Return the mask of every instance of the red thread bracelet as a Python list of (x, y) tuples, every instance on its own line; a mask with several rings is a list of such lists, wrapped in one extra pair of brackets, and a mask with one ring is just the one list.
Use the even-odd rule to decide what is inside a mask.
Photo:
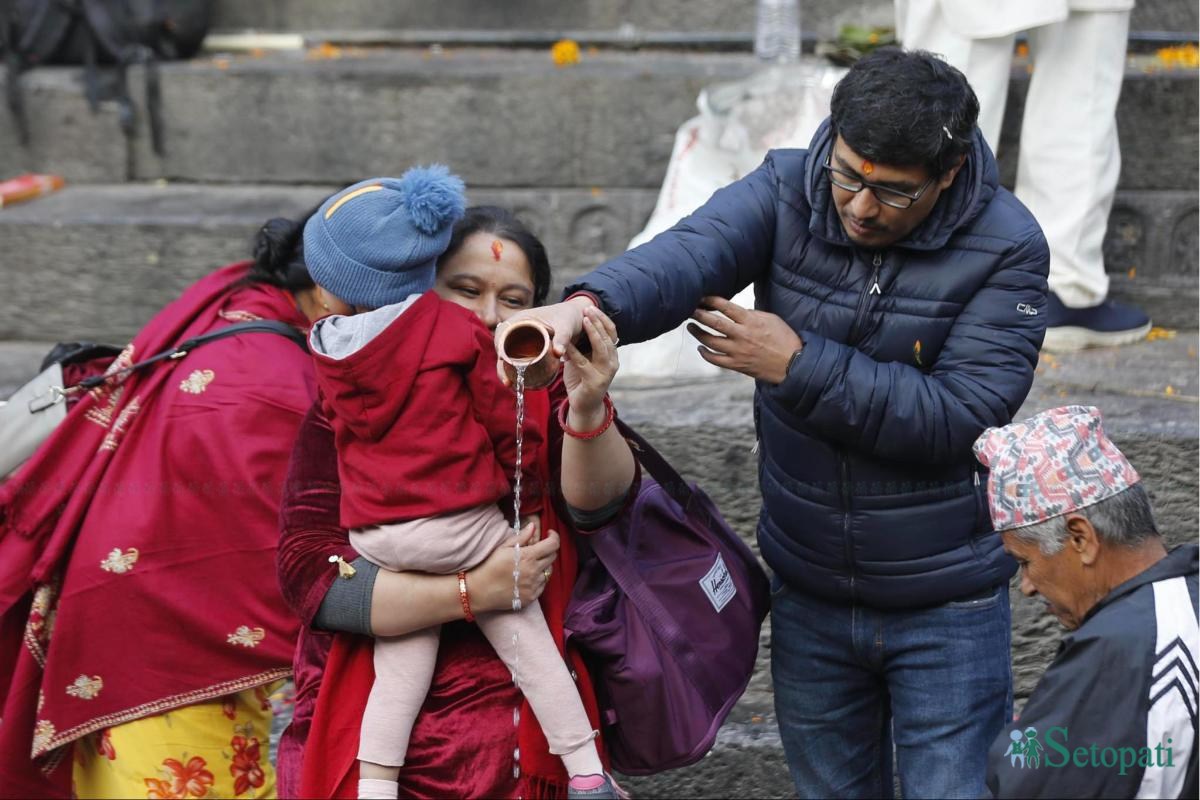
[(569, 411), (569, 401), (564, 401), (560, 406), (558, 417), (558, 421), (565, 434), (573, 438), (581, 440), (589, 440), (597, 438), (607, 431), (615, 417), (615, 409), (607, 393), (602, 400), (606, 411), (605, 421), (596, 429), (589, 432), (580, 432), (573, 429), (567, 424), (567, 418)]
[(475, 622), (475, 617), (471, 609), (467, 590), (466, 575), (466, 571), (459, 571), (457, 574), (459, 595), (464, 615), (464, 619), (468, 622)]

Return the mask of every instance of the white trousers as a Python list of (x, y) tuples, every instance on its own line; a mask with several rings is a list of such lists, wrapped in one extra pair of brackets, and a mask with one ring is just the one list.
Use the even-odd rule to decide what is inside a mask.
[[(1102, 247), (1121, 165), (1115, 113), (1125, 69), (1129, 11), (1071, 12), (1065, 20), (1027, 31), (1034, 66), (1022, 121), (1016, 195), (1040, 222), (1051, 251), (1050, 288), (1067, 307), (1095, 306), (1107, 297), (1109, 283), (1104, 266)], [(952, 0), (896, 0), (897, 30), (905, 47), (938, 53), (964, 73), (981, 101), (979, 126), (992, 149), (997, 146), (1006, 103), (1015, 35), (973, 40), (952, 30), (941, 13), (941, 4)]]

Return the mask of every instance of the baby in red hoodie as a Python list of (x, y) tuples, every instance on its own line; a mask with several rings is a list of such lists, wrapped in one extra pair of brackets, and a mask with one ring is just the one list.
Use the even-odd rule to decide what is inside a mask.
[[(305, 225), (304, 256), (314, 282), (326, 293), (361, 311), (351, 316), (329, 316), (314, 324), (310, 337), (322, 407), (335, 433), (341, 489), (341, 519), (357, 552), (385, 569), (462, 575), (492, 553), (513, 531), (499, 507), (511, 508), (516, 464), (516, 397), (496, 378), (493, 336), (475, 315), (433, 293), (436, 261), (449, 244), (453, 223), (464, 214), (463, 183), (442, 166), (409, 169), (400, 179), (380, 178), (360, 182), (329, 198)], [(500, 657), (514, 671), (554, 753), (561, 756), (572, 781), (572, 795), (586, 796), (603, 771), (589, 722), (573, 682), (549, 632), (537, 602), (515, 612), (480, 613), (475, 620)], [(398, 772), (404, 761), (411, 730), (429, 689), (437, 654), (440, 630), (432, 628), (401, 637), (377, 637), (374, 655), (376, 678), (363, 718), (360, 742), (360, 797), (396, 797)], [(521, 515), (533, 515), (541, 506), (540, 488), (529, 471), (546, 436), (527, 422), (523, 435)]]

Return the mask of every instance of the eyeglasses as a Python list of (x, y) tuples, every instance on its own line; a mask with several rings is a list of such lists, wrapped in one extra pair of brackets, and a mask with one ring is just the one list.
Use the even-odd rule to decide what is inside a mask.
[(846, 191), (857, 193), (868, 187), (880, 203), (898, 209), (908, 209), (917, 201), (934, 181), (932, 177), (913, 194), (908, 194), (899, 190), (866, 182), (831, 165), (830, 158), (828, 155), (823, 167), (828, 173), (830, 182), (835, 186)]

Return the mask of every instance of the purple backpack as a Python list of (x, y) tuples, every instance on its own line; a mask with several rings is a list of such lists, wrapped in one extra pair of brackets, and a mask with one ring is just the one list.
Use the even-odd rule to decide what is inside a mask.
[(564, 621), (567, 638), (582, 650), (595, 683), (604, 729), (604, 741), (614, 769), (628, 775), (646, 775), (695, 763), (711, 749), (720, 725), (747, 686), (755, 667), (760, 628), (770, 606), (769, 581), (748, 546), (727, 524), (705, 492), (685, 482), (645, 440), (618, 420), (618, 425), (646, 471), (632, 505), (610, 524), (580, 537), (580, 572)]

